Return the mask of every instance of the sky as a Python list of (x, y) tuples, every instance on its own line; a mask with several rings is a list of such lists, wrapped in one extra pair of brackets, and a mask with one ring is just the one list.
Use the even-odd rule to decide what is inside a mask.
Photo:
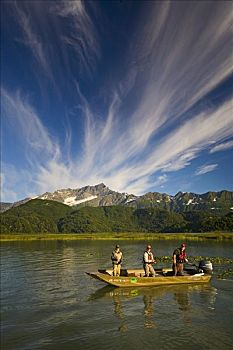
[(173, 195), (179, 191), (200, 193), (233, 189), (233, 114), (232, 108), (233, 76), (232, 23), (233, 3), (229, 1), (99, 1), (1, 0), (1, 188), (2, 192), (1, 201), (10, 202), (64, 188), (76, 188), (103, 183), (113, 190), (141, 195), (149, 191), (167, 193)]

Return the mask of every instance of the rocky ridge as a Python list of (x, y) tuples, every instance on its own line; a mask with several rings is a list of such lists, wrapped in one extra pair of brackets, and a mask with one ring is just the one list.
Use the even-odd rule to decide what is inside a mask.
[[(77, 189), (60, 189), (53, 192), (47, 192), (36, 197), (36, 198), (44, 200), (53, 200), (73, 207), (94, 206), (92, 207), (119, 205), (128, 206), (140, 209), (154, 207), (174, 212), (183, 212), (197, 210), (223, 211), (226, 212), (233, 211), (233, 192), (229, 191), (211, 192), (207, 192), (203, 194), (198, 194), (190, 192), (179, 192), (174, 196), (165, 193), (149, 192), (141, 196), (135, 196), (134, 194), (122, 193), (114, 191), (110, 189), (102, 183), (94, 186), (87, 186)], [(33, 198), (27, 198), (14, 203), (1, 203), (1, 213), (13, 207), (18, 206), (32, 199)]]

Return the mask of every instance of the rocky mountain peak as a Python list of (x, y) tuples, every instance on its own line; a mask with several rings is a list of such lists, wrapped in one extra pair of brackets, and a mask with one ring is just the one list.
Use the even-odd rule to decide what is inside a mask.
[[(227, 191), (216, 192), (212, 191), (202, 194), (198, 194), (190, 192), (179, 192), (174, 196), (165, 193), (153, 192), (149, 192), (141, 196), (135, 196), (134, 194), (122, 193), (109, 189), (103, 182), (96, 185), (90, 185), (80, 188), (73, 189), (69, 188), (65, 189), (58, 189), (53, 192), (46, 192), (36, 198), (40, 199), (57, 201), (70, 206), (95, 206), (93, 207), (104, 206), (121, 205), (134, 207), (140, 209), (154, 207), (175, 212), (180, 212), (196, 210), (200, 210), (223, 211), (228, 212), (233, 210), (233, 192)], [(14, 206), (18, 206), (34, 198), (27, 198), (14, 203), (2, 203), (1, 207), (1, 211), (5, 211)]]

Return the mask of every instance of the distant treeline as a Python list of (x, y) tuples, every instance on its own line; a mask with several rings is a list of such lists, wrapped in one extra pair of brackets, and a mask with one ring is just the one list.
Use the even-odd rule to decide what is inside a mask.
[(233, 231), (233, 212), (221, 215), (208, 211), (194, 211), (182, 213), (176, 213), (161, 209), (155, 208), (138, 209), (122, 206), (92, 207), (85, 207), (76, 209), (55, 201), (34, 199), (22, 205), (11, 209), (1, 214), (1, 233), (75, 233), (120, 232), (156, 232), (160, 233), (181, 232), (190, 232)]

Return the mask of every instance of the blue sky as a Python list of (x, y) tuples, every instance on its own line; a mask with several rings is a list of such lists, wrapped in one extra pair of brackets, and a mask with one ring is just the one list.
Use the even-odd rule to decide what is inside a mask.
[(13, 201), (62, 188), (77, 188), (87, 185), (93, 185), (103, 182), (113, 190), (139, 195), (151, 191), (165, 192), (171, 194), (181, 191), (203, 193), (212, 190), (232, 190), (233, 180), (233, 125), (232, 102), (233, 64), (232, 51), (232, 16), (233, 4), (229, 2), (203, 2), (109, 1), (3, 1), (1, 3), (2, 30), (1, 41), (1, 118), (2, 145), (1, 161), (2, 201)]

